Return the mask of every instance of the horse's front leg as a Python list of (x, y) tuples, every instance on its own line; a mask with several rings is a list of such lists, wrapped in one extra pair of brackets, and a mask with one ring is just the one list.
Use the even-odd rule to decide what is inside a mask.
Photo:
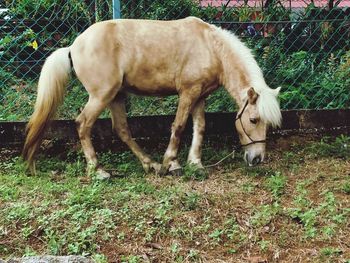
[(114, 100), (110, 103), (109, 107), (111, 111), (113, 127), (116, 131), (121, 140), (127, 145), (140, 161), (145, 171), (145, 172), (149, 172), (152, 168), (157, 174), (162, 166), (153, 160), (145, 153), (143, 151), (139, 146), (133, 139), (129, 128), (127, 123), (127, 119), (125, 107), (125, 96), (122, 94), (118, 94)]
[[(179, 101), (176, 115), (175, 120), (172, 125), (170, 141), (166, 151), (164, 157), (161, 170), (159, 175), (165, 175), (169, 171), (176, 174), (181, 174), (181, 166), (177, 159), (178, 150), (180, 142), (180, 138), (183, 131), (186, 125), (187, 120), (192, 107), (198, 97), (197, 92), (192, 92), (188, 91), (190, 92), (185, 92), (181, 93), (179, 97)], [(191, 91), (196, 91), (195, 89)]]
[(203, 166), (201, 161), (202, 145), (204, 135), (205, 127), (205, 100), (203, 99), (199, 101), (198, 101), (195, 106), (194, 106), (192, 111), (193, 127), (193, 135), (192, 142), (188, 157), (187, 162), (194, 165), (198, 168), (203, 169)]

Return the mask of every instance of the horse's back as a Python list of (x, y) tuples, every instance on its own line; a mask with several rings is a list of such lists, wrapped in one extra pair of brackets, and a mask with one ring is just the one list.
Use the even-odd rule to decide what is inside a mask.
[[(82, 72), (86, 71), (90, 72), (98, 66), (104, 68), (102, 75), (117, 72), (123, 76), (124, 81), (123, 86), (130, 91), (138, 93), (153, 94), (171, 94), (176, 93), (180, 82), (194, 82), (204, 77), (201, 75), (213, 65), (213, 51), (208, 36), (213, 27), (199, 19), (194, 17), (184, 19), (169, 21), (141, 20), (124, 19), (104, 21), (93, 25), (77, 38), (73, 45), (73, 60), (80, 60), (79, 64)], [(74, 56), (75, 50), (79, 53), (81, 57)]]
[(78, 46), (82, 49), (89, 49), (95, 51), (101, 50), (102, 47), (105, 48), (110, 45), (114, 48), (117, 46), (122, 46), (129, 49), (144, 47), (156, 47), (158, 48), (169, 43), (178, 43), (177, 48), (182, 48), (184, 44), (194, 41), (198, 43), (205, 32), (212, 29), (212, 26), (206, 23), (200, 19), (195, 17), (188, 17), (183, 19), (167, 21), (155, 20), (125, 19), (108, 20), (96, 23), (92, 25), (79, 36), (77, 38), (73, 44), (73, 46)]

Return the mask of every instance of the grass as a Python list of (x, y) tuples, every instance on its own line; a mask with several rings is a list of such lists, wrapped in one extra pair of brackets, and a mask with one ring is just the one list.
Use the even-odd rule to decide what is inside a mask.
[[(204, 173), (189, 166), (185, 167), (183, 177), (144, 175), (141, 166), (130, 152), (117, 153), (105, 152), (98, 154), (105, 168), (116, 170), (114, 179), (107, 182), (100, 182), (85, 176), (85, 163), (81, 152), (72, 151), (64, 155), (64, 159), (52, 157), (41, 157), (38, 162), (39, 176), (27, 176), (23, 164), (19, 158), (2, 156), (0, 167), (0, 258), (18, 257), (42, 254), (63, 255), (84, 255), (98, 262), (221, 262), (245, 262), (259, 259), (271, 262), (349, 262), (350, 258), (350, 214), (349, 195), (350, 176), (349, 172), (350, 162), (348, 148), (342, 148), (335, 155), (335, 150), (349, 141), (349, 136), (304, 141), (304, 138), (288, 138), (288, 149), (282, 150), (277, 143), (270, 149), (268, 162), (258, 167), (246, 167), (240, 158), (229, 159)], [(230, 153), (229, 146), (219, 150), (214, 145), (204, 147), (204, 163), (213, 163)], [(186, 158), (183, 151), (181, 157)]]

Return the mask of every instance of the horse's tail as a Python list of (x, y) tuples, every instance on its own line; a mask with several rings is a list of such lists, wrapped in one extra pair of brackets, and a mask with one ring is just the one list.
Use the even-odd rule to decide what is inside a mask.
[(37, 98), (35, 104), (34, 111), (26, 127), (26, 139), (22, 154), (23, 158), (28, 161), (28, 166), (33, 174), (35, 173), (34, 158), (36, 152), (42, 140), (45, 131), (48, 125), (49, 120), (53, 117), (57, 110), (58, 106), (62, 103), (67, 82), (68, 82), (71, 70), (71, 65), (69, 55), (69, 48), (60, 48), (51, 54), (44, 63), (40, 76), (38, 85)]

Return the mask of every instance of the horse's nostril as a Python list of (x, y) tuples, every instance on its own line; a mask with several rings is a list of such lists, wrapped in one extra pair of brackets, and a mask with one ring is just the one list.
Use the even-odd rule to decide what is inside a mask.
[(252, 162), (253, 165), (256, 165), (260, 163), (261, 162), (261, 158), (262, 157), (258, 156), (254, 158)]

